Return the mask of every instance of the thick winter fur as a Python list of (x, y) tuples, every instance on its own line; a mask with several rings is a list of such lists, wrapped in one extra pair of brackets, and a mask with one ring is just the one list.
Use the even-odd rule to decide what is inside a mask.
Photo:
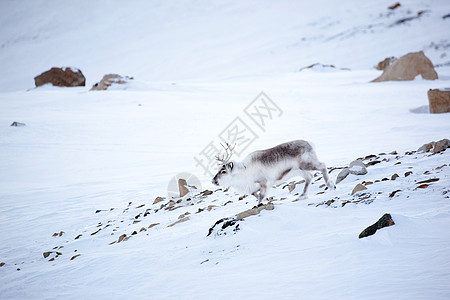
[(331, 189), (335, 188), (334, 184), (329, 178), (325, 164), (319, 161), (312, 147), (307, 141), (301, 140), (297, 140), (281, 144), (269, 149), (256, 151), (250, 154), (241, 162), (231, 162), (225, 163), (213, 179), (212, 183), (216, 185), (227, 186), (231, 186), (243, 193), (252, 194), (259, 200), (258, 205), (265, 197), (267, 192), (267, 188), (277, 183), (285, 181), (293, 176), (300, 175), (304, 177), (306, 182), (301, 197), (306, 198), (308, 189), (312, 179), (311, 171), (316, 170), (321, 172), (328, 187)]

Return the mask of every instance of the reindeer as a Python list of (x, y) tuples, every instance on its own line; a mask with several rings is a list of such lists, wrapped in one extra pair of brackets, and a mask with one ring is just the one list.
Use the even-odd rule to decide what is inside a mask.
[(221, 168), (212, 180), (213, 185), (227, 186), (231, 186), (243, 193), (251, 194), (258, 199), (258, 206), (265, 199), (268, 186), (282, 182), (296, 175), (302, 175), (305, 180), (305, 185), (300, 198), (307, 198), (307, 191), (312, 179), (311, 171), (316, 170), (321, 172), (326, 183), (330, 189), (336, 189), (333, 181), (329, 179), (328, 173), (325, 164), (319, 161), (312, 146), (307, 141), (301, 140), (296, 140), (290, 142), (284, 143), (269, 149), (256, 151), (251, 153), (241, 162), (236, 162), (230, 161), (234, 147), (226, 143), (226, 147), (222, 145), (225, 149), (225, 153), (222, 157), (217, 156), (216, 159), (220, 162)]

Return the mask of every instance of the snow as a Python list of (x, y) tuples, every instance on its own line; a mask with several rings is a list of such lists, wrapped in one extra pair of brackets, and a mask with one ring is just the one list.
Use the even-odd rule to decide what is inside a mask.
[[(419, 77), (412, 81), (369, 83), (381, 73), (373, 68), (383, 58), (423, 50), (435, 65), (449, 62), (448, 19), (441, 18), (450, 10), (448, 1), (408, 1), (392, 12), (386, 8), (394, 2), (324, 1), (307, 2), (240, 2), (90, 1), (1, 1), (0, 6), (0, 65), (5, 74), (0, 79), (0, 264), (0, 299), (77, 299), (82, 298), (119, 299), (133, 297), (139, 299), (199, 299), (239, 297), (253, 299), (381, 299), (448, 299), (450, 275), (450, 149), (440, 154), (421, 153), (405, 154), (429, 142), (450, 137), (450, 114), (428, 114), (427, 89), (449, 88), (450, 66), (436, 68), (440, 79), (430, 82)], [(359, 157), (376, 154), (381, 162), (369, 167), (367, 176), (348, 175), (333, 191), (324, 191), (322, 179), (315, 178), (307, 200), (297, 200), (302, 183), (291, 193), (279, 186), (268, 191), (276, 208), (245, 219), (236, 233), (206, 237), (209, 228), (219, 219), (232, 216), (257, 204), (252, 195), (240, 200), (232, 189), (184, 200), (172, 212), (152, 203), (157, 196), (167, 197), (170, 181), (179, 173), (195, 174), (204, 189), (215, 190), (210, 177), (193, 159), (238, 116), (259, 135), (243, 155), (297, 138), (312, 142), (319, 158), (329, 167), (343, 167)], [(86, 87), (60, 88), (47, 85), (34, 89), (33, 77), (55, 66), (79, 68), (86, 77)], [(263, 90), (283, 112), (260, 130), (243, 111)], [(133, 77), (124, 90), (89, 92), (91, 86), (109, 72)], [(378, 231), (371, 237), (358, 239), (359, 232), (390, 212), (396, 224)], [(417, 19), (393, 27), (398, 19), (415, 16), (420, 10), (428, 10)], [(372, 181), (363, 192), (351, 196), (355, 184)], [(337, 66), (330, 72), (329, 68), (298, 69), (317, 63)], [(434, 178), (440, 178), (422, 190), (416, 182)], [(188, 211), (189, 220), (169, 227)], [(59, 251), (62, 255), (43, 258), (45, 251)], [(129, 240), (116, 243), (121, 234), (132, 236)], [(22, 127), (9, 127), (13, 121), (27, 124)], [(330, 176), (335, 179), (340, 170), (335, 169)], [(400, 178), (390, 179), (395, 172)]]

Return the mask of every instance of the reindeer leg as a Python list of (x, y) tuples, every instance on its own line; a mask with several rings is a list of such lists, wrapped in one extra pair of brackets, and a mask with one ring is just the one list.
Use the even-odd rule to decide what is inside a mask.
[(322, 173), (324, 180), (328, 187), (329, 188), (332, 190), (336, 189), (334, 182), (329, 178), (327, 169), (324, 163), (320, 162), (317, 167), (317, 171), (318, 170)]
[(305, 184), (304, 189), (300, 197), (300, 199), (306, 199), (307, 197), (307, 192), (310, 184), (312, 180), (312, 176), (310, 172), (305, 170), (302, 170), (302, 174), (305, 180)]
[(260, 186), (259, 192), (258, 203), (258, 207), (261, 203), (263, 199), (264, 200), (266, 195), (267, 189), (267, 183), (265, 182), (258, 182)]

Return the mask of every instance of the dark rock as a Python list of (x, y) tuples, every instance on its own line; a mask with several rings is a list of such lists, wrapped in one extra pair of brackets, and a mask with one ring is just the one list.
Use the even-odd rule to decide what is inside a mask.
[(411, 171), (407, 171), (404, 175), (406, 176), (404, 177), (408, 177), (410, 175), (414, 173)]
[(390, 214), (386, 213), (375, 223), (365, 229), (360, 233), (359, 238), (363, 238), (375, 234), (377, 230), (386, 227), (390, 226), (395, 225), (395, 223), (392, 218)]
[(379, 163), (381, 163), (381, 161), (375, 160), (373, 161), (371, 161), (366, 164), (367, 166), (371, 166), (375, 165)]
[(3, 262), (2, 262), (0, 263), (0, 267), (2, 267), (6, 264)]
[(51, 251), (47, 251), (49, 252), (44, 252), (43, 255), (44, 258), (46, 258), (52, 253), (54, 252)]
[(428, 184), (422, 184), (416, 187), (419, 188), (423, 189), (428, 187), (430, 185)]
[(86, 79), (80, 70), (76, 69), (66, 68), (57, 68), (55, 67), (39, 75), (34, 78), (36, 87), (38, 87), (49, 83), (53, 85), (53, 86), (66, 87), (85, 86)]
[(73, 260), (78, 257), (82, 255), (80, 254), (78, 254), (72, 257), (71, 258), (70, 260)]
[(398, 2), (396, 2), (396, 3), (388, 7), (388, 9), (393, 10), (394, 10), (402, 5)]
[(391, 192), (389, 196), (390, 198), (394, 197), (396, 193), (402, 191), (400, 190), (396, 190), (392, 192)]
[(425, 180), (417, 182), (417, 184), (430, 183), (439, 181), (439, 178), (433, 178), (431, 179)]
[(22, 123), (14, 121), (10, 126), (13, 127), (24, 127), (27, 125), (24, 123)]
[(395, 173), (395, 175), (394, 173), (391, 177), (391, 180), (396, 180), (397, 177), (398, 179), (399, 175)]

